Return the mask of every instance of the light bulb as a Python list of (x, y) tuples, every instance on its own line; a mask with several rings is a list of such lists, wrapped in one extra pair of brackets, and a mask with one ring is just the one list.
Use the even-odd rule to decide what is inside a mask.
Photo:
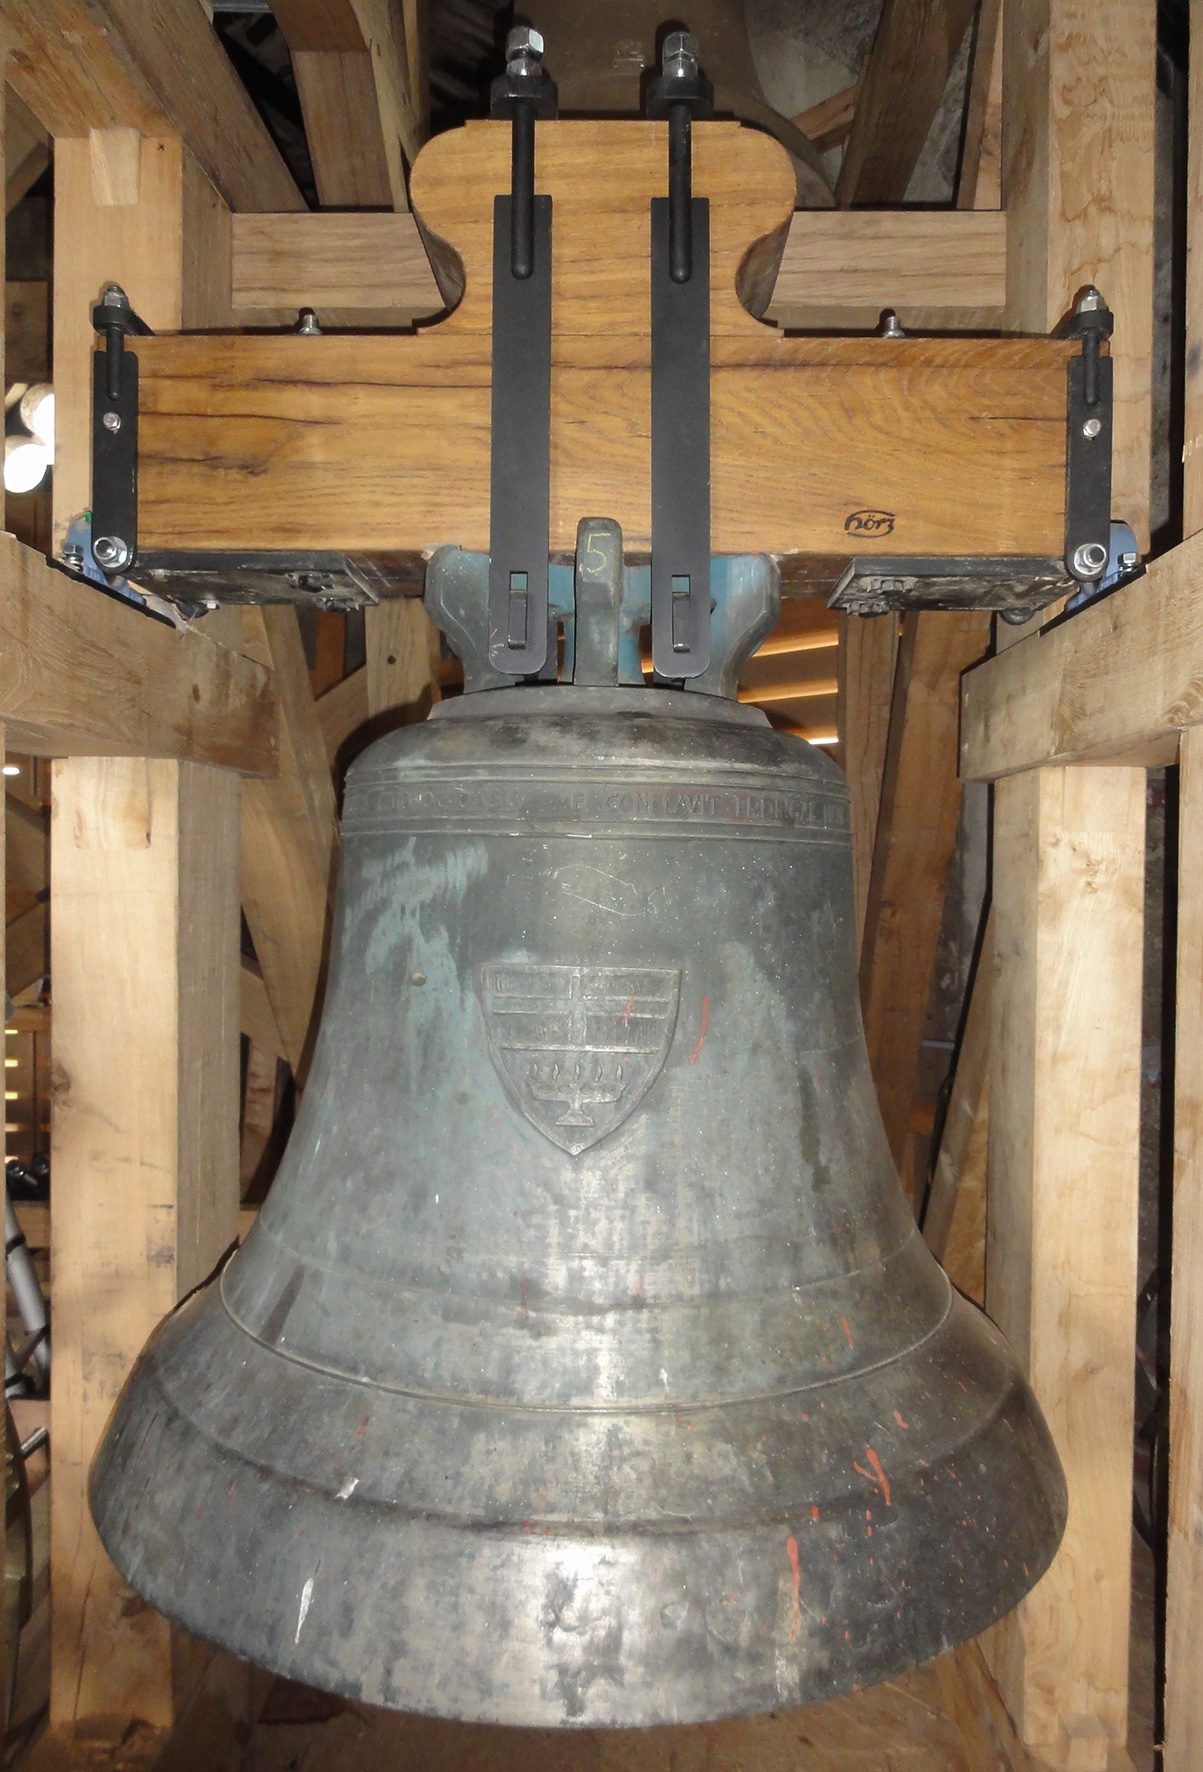
[(32, 491), (40, 484), (49, 465), (49, 452), (43, 443), (31, 439), (8, 437), (5, 442), (4, 485), (6, 492), (23, 493)]
[(48, 449), (52, 461), (53, 456), (55, 429), (55, 396), (51, 384), (31, 384), (22, 396), (19, 405), (20, 417), (27, 430)]

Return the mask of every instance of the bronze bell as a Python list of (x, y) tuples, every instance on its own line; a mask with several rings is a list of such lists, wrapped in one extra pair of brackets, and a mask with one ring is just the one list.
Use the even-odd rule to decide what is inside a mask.
[(446, 549), (431, 566), (427, 603), (464, 656), (467, 693), (371, 746), (349, 775), (332, 973), (314, 1065), (283, 1168), (244, 1249), (161, 1327), (129, 1381), (92, 1474), (92, 1509), (108, 1552), (137, 1591), (190, 1630), (283, 1674), (369, 1702), (457, 1718), (528, 1724), (636, 1725), (704, 1719), (817, 1700), (897, 1673), (979, 1632), (1015, 1604), (1049, 1564), (1065, 1521), (1064, 1477), (1034, 1399), (997, 1330), (954, 1291), (920, 1239), (890, 1161), (866, 1060), (853, 961), (847, 788), (835, 764), (734, 698), (736, 672), (777, 613), (776, 571), (766, 559), (716, 560), (712, 666), (686, 689), (642, 686), (638, 643), (648, 608), (646, 568), (626, 568), (602, 583), (553, 567), (566, 682), (508, 687), (481, 651), (488, 559)]

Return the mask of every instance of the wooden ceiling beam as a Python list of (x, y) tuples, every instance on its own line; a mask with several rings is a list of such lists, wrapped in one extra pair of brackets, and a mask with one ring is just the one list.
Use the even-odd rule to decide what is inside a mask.
[(975, 9), (975, 0), (885, 0), (855, 111), (836, 188), (839, 207), (902, 202), (945, 89), (952, 64)]
[(413, 161), (425, 133), (427, 108), (419, 5), (413, 0), (280, 0), (274, 12), (290, 50), (319, 197), (325, 207), (407, 209), (406, 168)]
[(0, 0), (0, 13), (10, 38), (8, 82), (53, 139), (86, 136), (94, 129), (129, 128), (148, 136), (179, 135), (215, 185), (233, 209), (284, 211), (304, 209), (302, 196), (214, 31), (205, 9), (194, 0), (40, 0), (36, 7), (23, 0)]

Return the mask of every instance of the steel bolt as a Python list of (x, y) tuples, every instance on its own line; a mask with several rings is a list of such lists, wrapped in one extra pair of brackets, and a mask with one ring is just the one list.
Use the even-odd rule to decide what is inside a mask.
[(542, 35), (531, 26), (521, 26), (510, 29), (506, 39), (506, 56), (507, 72), (516, 75), (529, 75), (535, 72), (544, 52), (544, 41)]
[(1102, 544), (1097, 542), (1080, 544), (1074, 551), (1071, 564), (1074, 575), (1083, 580), (1097, 578), (1106, 566), (1108, 558), (1108, 549)]
[(93, 541), (93, 554), (96, 561), (106, 572), (118, 570), (128, 564), (131, 557), (130, 549), (124, 539), (118, 536), (100, 536)]
[(1095, 416), (1086, 420), (1082, 426), (1082, 433), (1085, 438), (1092, 440), (1098, 437), (1102, 429), (1102, 421)]
[(128, 298), (123, 288), (116, 284), (107, 284), (103, 292), (102, 299), (102, 306), (126, 309), (129, 305)]
[(84, 560), (83, 548), (76, 544), (69, 544), (63, 547), (61, 557), (64, 563), (76, 567), (82, 567)]
[(906, 336), (894, 310), (885, 310), (882, 315), (879, 333), (880, 337), (898, 339)]
[(116, 432), (121, 429), (122, 421), (120, 416), (116, 411), (108, 410), (102, 415), (102, 423), (105, 429), (111, 432)]
[(699, 71), (699, 45), (697, 37), (686, 31), (668, 32), (664, 40), (661, 65), (663, 74), (669, 78), (695, 78)]
[(298, 335), (305, 336), (321, 336), (321, 328), (314, 310), (307, 308), (300, 311), (300, 316), (295, 330)]
[(1106, 304), (1099, 290), (1095, 286), (1091, 285), (1085, 288), (1075, 301), (1075, 314), (1081, 314), (1098, 311), (1105, 308)]

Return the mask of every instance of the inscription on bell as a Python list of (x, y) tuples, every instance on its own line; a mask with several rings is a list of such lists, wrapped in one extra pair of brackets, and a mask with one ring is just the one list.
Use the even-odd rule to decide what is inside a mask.
[(687, 827), (691, 838), (732, 835), (812, 842), (844, 841), (849, 825), (847, 794), (789, 790), (771, 781), (750, 781), (739, 785), (603, 779), (564, 780), (563, 774), (519, 780), (482, 776), (401, 783), (391, 780), (360, 780), (349, 798), (343, 826), (348, 833), (411, 829), (486, 830), (520, 828), (528, 833), (586, 826), (595, 835), (637, 827), (645, 835), (670, 834)]
[(481, 999), (491, 1057), (513, 1103), (534, 1127), (559, 1147), (576, 1156), (616, 1129), (639, 1105), (662, 1067), (671, 1044), (678, 1011), (680, 972), (665, 968), (622, 968), (498, 961), (481, 968)]

